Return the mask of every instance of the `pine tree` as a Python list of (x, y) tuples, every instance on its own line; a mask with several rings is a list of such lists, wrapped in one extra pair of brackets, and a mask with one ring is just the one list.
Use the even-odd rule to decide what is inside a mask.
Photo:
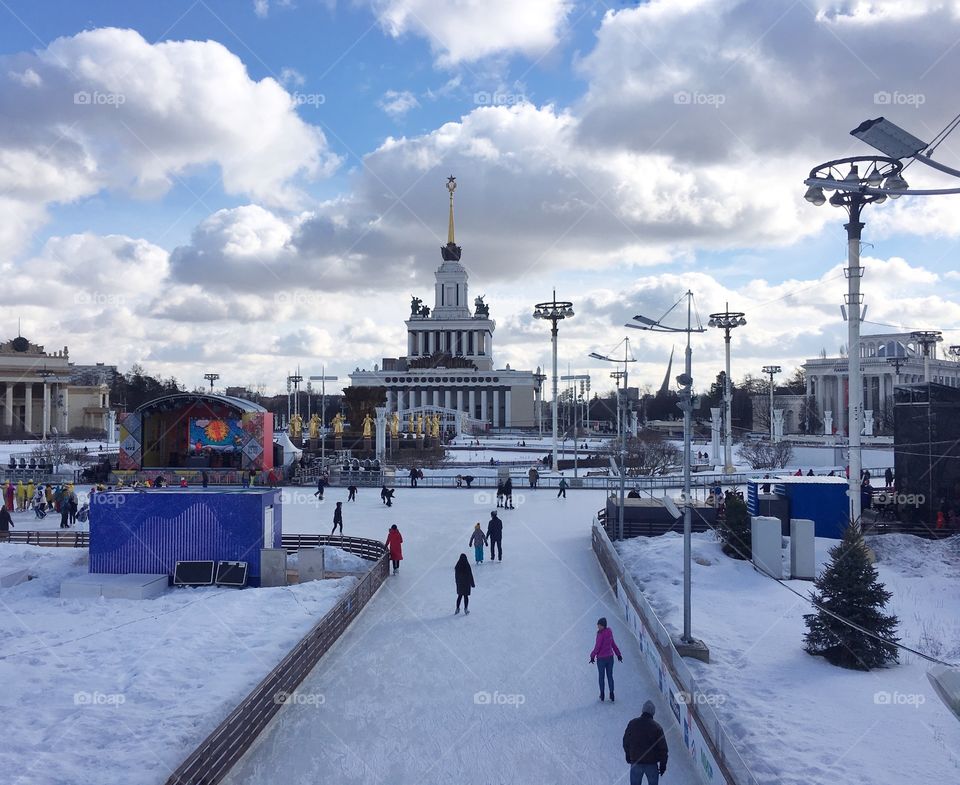
[[(896, 616), (883, 614), (883, 610), (891, 595), (878, 580), (878, 573), (871, 561), (859, 524), (850, 523), (840, 543), (831, 549), (829, 563), (815, 582), (811, 598), (820, 607), (854, 623), (865, 630), (890, 641), (900, 641), (894, 636), (898, 623)], [(810, 654), (824, 657), (832, 664), (851, 669), (868, 670), (894, 663), (899, 659), (897, 649), (846, 624), (820, 609), (815, 613), (806, 615), (805, 649)]]
[(721, 539), (722, 549), (725, 554), (737, 559), (752, 559), (752, 543), (751, 522), (749, 512), (745, 503), (742, 499), (734, 494), (730, 494), (725, 501), (725, 513), (718, 525), (718, 532)]

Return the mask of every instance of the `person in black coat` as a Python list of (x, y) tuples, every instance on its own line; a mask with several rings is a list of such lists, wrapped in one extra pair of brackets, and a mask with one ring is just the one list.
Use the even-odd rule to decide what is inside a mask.
[(514, 509), (512, 498), (512, 480), (508, 477), (503, 486), (504, 498), (504, 508)]
[(455, 615), (460, 613), (461, 600), (463, 601), (464, 613), (469, 615), (469, 598), (472, 590), (475, 586), (472, 570), (469, 564), (466, 554), (461, 553), (460, 557), (455, 566), (455, 578), (457, 593), (457, 597)]
[(9, 529), (14, 527), (13, 521), (9, 511), (4, 504), (0, 504), (0, 540), (4, 540), (9, 539)]
[(209, 478), (206, 471), (201, 472), (202, 482), (202, 488), (207, 488), (209, 484)]
[(660, 776), (665, 773), (668, 759), (668, 749), (662, 728), (653, 718), (656, 706), (648, 700), (643, 704), (641, 716), (633, 719), (628, 723), (623, 738), (623, 745), (626, 761), (631, 767), (630, 782), (640, 784), (645, 774), (649, 785), (657, 785)]
[(490, 546), (490, 558), (492, 563), (495, 558), (495, 549), (499, 552), (497, 560), (502, 562), (502, 522), (495, 511), (492, 511), (486, 532)]
[(336, 531), (339, 526), (340, 535), (343, 536), (342, 511), (342, 502), (337, 501), (336, 504), (333, 517), (333, 528), (331, 532), (331, 537)]
[(358, 488), (354, 485), (350, 485), (347, 489), (348, 489), (348, 497), (347, 501), (356, 501), (356, 496)]
[(314, 496), (318, 497), (320, 501), (324, 501), (324, 493), (326, 486), (326, 481), (325, 477), (321, 474), (318, 478), (317, 485), (317, 490), (315, 491)]

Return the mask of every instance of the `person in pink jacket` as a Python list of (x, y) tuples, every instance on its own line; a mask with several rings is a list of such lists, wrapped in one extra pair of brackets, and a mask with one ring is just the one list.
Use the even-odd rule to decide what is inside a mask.
[(611, 703), (615, 701), (613, 673), (613, 664), (614, 654), (622, 664), (623, 659), (620, 651), (615, 642), (612, 631), (608, 628), (606, 617), (601, 617), (597, 623), (597, 629), (596, 642), (590, 656), (590, 664), (596, 663), (599, 677), (600, 700), (605, 701), (605, 692), (604, 675), (609, 686), (610, 698)]

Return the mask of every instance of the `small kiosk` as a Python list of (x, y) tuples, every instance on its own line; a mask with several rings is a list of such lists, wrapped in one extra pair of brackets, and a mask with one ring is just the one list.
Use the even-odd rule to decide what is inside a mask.
[[(790, 536), (790, 519), (802, 519), (813, 520), (815, 527), (815, 536), (836, 539), (840, 539), (849, 521), (848, 483), (845, 477), (811, 476), (794, 476), (789, 475), (747, 480), (747, 506), (751, 517), (766, 516), (780, 518), (783, 536)], [(764, 486), (769, 486), (769, 493), (762, 493)]]

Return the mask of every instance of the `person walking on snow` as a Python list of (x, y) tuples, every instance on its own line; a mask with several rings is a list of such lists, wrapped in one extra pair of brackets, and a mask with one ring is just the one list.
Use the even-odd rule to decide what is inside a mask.
[(487, 538), (484, 534), (481, 528), (481, 524), (477, 522), (468, 542), (468, 546), (471, 545), (474, 547), (476, 565), (478, 565), (483, 562), (484, 554), (484, 547), (487, 543)]
[(630, 766), (630, 785), (642, 785), (645, 775), (648, 785), (658, 785), (659, 777), (665, 774), (668, 758), (668, 748), (662, 728), (653, 718), (656, 706), (648, 699), (643, 703), (641, 716), (633, 719), (628, 723), (623, 738), (623, 745), (626, 761)]
[(348, 497), (347, 501), (356, 501), (356, 496), (358, 488), (354, 485), (350, 485), (347, 489), (348, 489)]
[(600, 693), (600, 701), (605, 701), (604, 676), (609, 686), (610, 701), (615, 702), (613, 671), (613, 665), (614, 653), (620, 662), (624, 661), (622, 655), (614, 640), (612, 630), (608, 629), (606, 617), (601, 617), (597, 623), (597, 632), (595, 645), (590, 655), (590, 664), (596, 663), (598, 670)]
[(314, 496), (318, 497), (320, 501), (324, 501), (324, 493), (326, 485), (325, 477), (321, 474), (318, 478), (317, 485), (317, 489), (314, 494)]
[(557, 499), (561, 497), (566, 498), (567, 483), (565, 478), (561, 477), (559, 484), (559, 490), (557, 495)]
[(331, 537), (336, 531), (339, 526), (340, 535), (343, 536), (342, 511), (342, 502), (337, 501), (336, 504), (333, 517), (333, 528), (331, 532)]
[(488, 525), (486, 534), (489, 541), (491, 562), (495, 560), (495, 549), (498, 553), (497, 561), (502, 561), (502, 522), (497, 515), (496, 511), (492, 511)]
[(504, 504), (504, 508), (514, 509), (512, 498), (512, 480), (509, 477), (504, 483), (503, 490), (505, 499)]
[(384, 545), (388, 549), (393, 569), (393, 575), (397, 574), (399, 567), (399, 562), (403, 559), (402, 550), (402, 545), (403, 539), (396, 524), (392, 524), (390, 528)]
[(455, 579), (457, 595), (455, 615), (460, 613), (461, 599), (463, 602), (464, 611), (465, 615), (469, 615), (469, 598), (472, 590), (475, 586), (472, 570), (465, 553), (461, 553), (458, 561), (455, 566)]

